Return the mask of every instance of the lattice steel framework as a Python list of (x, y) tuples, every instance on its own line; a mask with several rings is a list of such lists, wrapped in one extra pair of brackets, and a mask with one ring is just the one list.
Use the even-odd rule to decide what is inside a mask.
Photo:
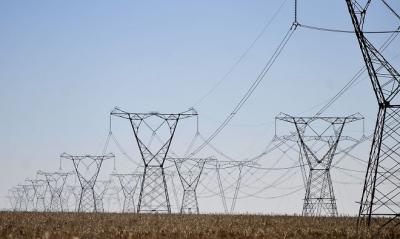
[(96, 202), (97, 212), (104, 212), (104, 195), (107, 193), (109, 185), (111, 184), (111, 180), (97, 180), (96, 184), (95, 185), (95, 194)]
[(345, 140), (358, 141), (351, 137), (342, 135), (345, 124), (363, 119), (362, 115), (356, 114), (345, 117), (295, 117), (282, 113), (275, 118), (278, 120), (294, 124), (297, 136), (296, 140), (293, 136), (288, 136), (287, 140), (291, 140), (295, 139), (299, 145), (302, 158), (308, 166), (308, 176), (305, 178), (306, 182), (306, 190), (302, 212), (304, 216), (338, 216), (336, 202), (330, 172), (332, 162), (336, 152), (337, 147), (340, 141)]
[[(120, 186), (118, 185), (114, 185), (112, 184), (107, 191), (106, 195), (104, 197), (105, 202), (106, 200), (106, 205), (105, 210), (107, 210), (107, 212), (118, 212), (123, 210), (121, 201), (120, 194), (122, 190)], [(141, 173), (140, 176), (142, 176)]]
[[(168, 192), (166, 179), (164, 169), (165, 160), (168, 154), (175, 131), (179, 120), (197, 116), (196, 112), (189, 111), (176, 114), (164, 114), (155, 112), (147, 113), (131, 113), (115, 108), (111, 113), (111, 115), (129, 120), (144, 164), (144, 170), (141, 185), (137, 210), (139, 212), (162, 212), (171, 213), (171, 209)], [(146, 134), (145, 129), (147, 129), (147, 135), (149, 141), (145, 143)], [(157, 145), (154, 141), (155, 137), (159, 143)], [(163, 133), (163, 139), (159, 134)]]
[(122, 191), (124, 198), (122, 212), (128, 212), (130, 213), (135, 212), (135, 203), (134, 198), (137, 187), (139, 184), (143, 175), (142, 174), (134, 173), (123, 174), (121, 173), (115, 173), (110, 175), (118, 178)]
[(47, 210), (46, 198), (46, 194), (48, 190), (48, 185), (46, 180), (38, 179), (27, 179), (26, 181), (31, 183), (31, 184), (33, 188), (35, 197), (34, 208), (35, 211), (40, 211), (42, 212)]
[(81, 192), (81, 187), (79, 186), (75, 186), (67, 185), (66, 187), (66, 191), (69, 196), (68, 199), (68, 205), (70, 205), (69, 200), (69, 199), (72, 195), (73, 202), (72, 204), (73, 208), (72, 211), (73, 211), (77, 212), (78, 210), (80, 198)]
[[(214, 161), (217, 175), (217, 179), (221, 198), (225, 214), (226, 213), (233, 213), (235, 209), (237, 200), (238, 194), (240, 190), (242, 178), (243, 178), (242, 171), (244, 167), (252, 165), (252, 166), (256, 165), (256, 162), (252, 161), (245, 160), (243, 161), (223, 161), (214, 159), (211, 161)], [(221, 177), (221, 170), (232, 169), (237, 172), (237, 177), (234, 191), (234, 195), (232, 197), (231, 206), (229, 210), (226, 198), (226, 194)]]
[(35, 206), (35, 200), (36, 196), (34, 188), (31, 184), (19, 184), (21, 185), (17, 185), (22, 188), (25, 198), (25, 211), (33, 211)]
[(399, 73), (385, 58), (365, 36), (363, 32), (363, 27), (368, 7), (370, 6), (371, 0), (346, 0), (347, 5), (355, 31), (362, 54), (378, 103), (378, 112), (365, 180), (360, 205), (358, 226), (371, 226), (373, 217), (386, 217), (388, 220), (376, 220), (381, 228), (388, 225), (395, 227), (400, 225), (400, 132), (400, 104), (398, 95), (400, 90), (400, 77)]
[(16, 196), (15, 198), (14, 193), (12, 189), (9, 189), (7, 193), (6, 197), (8, 200), (10, 204), (12, 212), (13, 211), (17, 211), (17, 205)]
[(64, 207), (65, 201), (63, 195), (64, 186), (68, 177), (73, 173), (69, 172), (59, 172), (61, 171), (54, 172), (50, 172), (38, 171), (37, 174), (42, 176), (45, 178), (50, 194), (50, 201), (48, 209), (51, 211), (55, 211), (56, 212), (60, 211), (64, 211)]
[(78, 212), (96, 212), (98, 211), (95, 188), (96, 182), (102, 165), (104, 160), (111, 159), (115, 158), (114, 154), (110, 153), (106, 155), (94, 156), (96, 155), (89, 155), (75, 156), (65, 153), (63, 153), (60, 157), (64, 159), (68, 159), (72, 161), (81, 187), (81, 191), (80, 196), (78, 207)]
[(172, 158), (177, 170), (183, 189), (183, 194), (181, 206), (180, 211), (181, 214), (187, 213), (189, 214), (194, 213), (199, 214), (199, 206), (196, 191), (199, 182), (204, 168), (205, 163), (209, 160), (206, 158)]
[(9, 192), (10, 197), (9, 198), (14, 211), (20, 211), (24, 210), (25, 206), (25, 195), (24, 191), (22, 187), (17, 186), (10, 189)]

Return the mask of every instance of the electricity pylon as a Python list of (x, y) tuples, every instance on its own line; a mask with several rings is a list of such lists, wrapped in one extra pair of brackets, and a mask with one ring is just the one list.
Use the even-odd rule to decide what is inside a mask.
[(7, 196), (6, 196), (9, 201), (11, 208), (12, 211), (17, 211), (17, 206), (16, 193), (13, 188), (12, 188), (8, 190), (8, 192)]
[(175, 165), (183, 188), (183, 196), (180, 211), (181, 214), (187, 213), (189, 214), (194, 213), (199, 214), (199, 206), (196, 191), (199, 182), (204, 168), (204, 166), (208, 159), (206, 158), (171, 158)]
[(19, 184), (21, 185), (17, 185), (22, 188), (25, 198), (25, 211), (33, 211), (35, 206), (35, 200), (36, 196), (34, 188), (31, 184)]
[(96, 200), (97, 212), (104, 212), (104, 195), (107, 193), (109, 185), (111, 184), (111, 180), (97, 180), (96, 184), (95, 185), (95, 196)]
[(72, 161), (81, 187), (80, 197), (78, 207), (78, 212), (98, 212), (95, 188), (96, 183), (103, 161), (107, 159), (113, 159), (115, 156), (111, 152), (110, 154), (97, 156), (93, 155), (88, 155), (74, 156), (66, 153), (62, 153), (60, 157), (64, 159), (68, 159)]
[(24, 210), (25, 204), (25, 195), (24, 191), (22, 187), (17, 186), (12, 188), (9, 191), (10, 197), (13, 202), (13, 203), (10, 204), (13, 206), (13, 210), (16, 211), (20, 211)]
[[(67, 185), (66, 187), (66, 191), (68, 194), (70, 199), (70, 196), (73, 196), (73, 207), (72, 211), (77, 212), (78, 210), (80, 198), (81, 192), (81, 190), (79, 186), (75, 186)], [(69, 203), (67, 204), (71, 205)], [(69, 202), (69, 200), (67, 201)]]
[(123, 174), (121, 173), (115, 173), (111, 174), (111, 175), (118, 178), (122, 191), (124, 198), (122, 212), (125, 213), (131, 212), (129, 213), (135, 212), (135, 206), (134, 197), (137, 187), (139, 184), (141, 180), (142, 174), (134, 173)]
[(370, 227), (374, 217), (383, 217), (388, 220), (376, 220), (381, 229), (386, 226), (398, 227), (400, 224), (399, 220), (400, 214), (400, 140), (400, 104), (399, 100), (400, 84), (400, 77), (399, 73), (385, 58), (365, 36), (363, 32), (363, 27), (367, 10), (370, 5), (371, 0), (346, 0), (347, 5), (362, 54), (378, 103), (378, 113), (369, 158), (359, 210), (358, 224), (359, 230), (365, 226)]
[(106, 200), (106, 205), (105, 210), (108, 212), (119, 212), (123, 210), (123, 209), (121, 206), (120, 192), (123, 190), (118, 186), (114, 184), (112, 184), (107, 191), (106, 195), (104, 197), (105, 202)]
[(34, 191), (35, 196), (34, 209), (35, 211), (39, 211), (42, 212), (46, 210), (47, 209), (45, 199), (48, 187), (47, 182), (46, 180), (38, 179), (27, 179), (26, 181), (31, 183), (32, 186)]
[(298, 143), (300, 148), (301, 156), (307, 166), (308, 175), (306, 178), (306, 191), (304, 199), (303, 210), (302, 214), (305, 216), (338, 216), (335, 196), (330, 173), (331, 165), (340, 141), (346, 140), (357, 141), (351, 137), (342, 135), (345, 124), (364, 119), (360, 114), (355, 114), (345, 117), (295, 117), (282, 113), (275, 118), (278, 120), (294, 124), (297, 140), (290, 135), (286, 140), (291, 140), (295, 139)]
[(37, 174), (43, 176), (45, 179), (47, 183), (50, 194), (50, 201), (48, 210), (57, 212), (62, 211), (64, 211), (64, 206), (65, 202), (64, 201), (63, 194), (64, 186), (68, 177), (73, 173), (69, 172), (59, 172), (61, 171), (54, 172), (50, 172), (38, 171)]
[[(247, 160), (239, 161), (224, 161), (213, 159), (215, 163), (215, 167), (217, 175), (217, 179), (220, 192), (221, 199), (223, 204), (224, 212), (227, 213), (234, 213), (238, 196), (240, 190), (242, 178), (243, 178), (242, 171), (244, 167), (252, 165), (256, 165), (256, 162)], [(233, 185), (235, 185), (234, 189), (234, 193), (232, 197), (231, 206), (229, 210), (226, 198), (226, 189), (223, 184), (221, 177), (221, 171), (225, 171), (226, 170), (232, 170), (232, 172), (227, 174), (236, 173), (237, 173), (236, 183)]]
[(189, 111), (176, 114), (164, 114), (155, 112), (147, 113), (131, 113), (115, 108), (111, 113), (112, 116), (128, 119), (133, 130), (135, 140), (136, 140), (144, 165), (144, 170), (141, 185), (137, 210), (139, 212), (162, 212), (171, 213), (171, 209), (168, 192), (166, 179), (164, 169), (165, 160), (168, 154), (175, 131), (179, 120), (197, 116), (197, 113)]

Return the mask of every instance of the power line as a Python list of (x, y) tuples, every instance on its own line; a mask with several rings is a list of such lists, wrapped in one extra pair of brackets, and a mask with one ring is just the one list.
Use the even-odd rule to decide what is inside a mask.
[(400, 15), (388, 4), (385, 0), (381, 0), (383, 3), (391, 12), (392, 13), (400, 20)]
[(201, 103), (221, 85), (231, 74), (244, 59), (248, 54), (257, 42), (264, 34), (265, 32), (280, 12), (287, 1), (288, 0), (284, 0), (279, 7), (268, 21), (263, 27), (262, 29), (256, 37), (246, 49), (240, 56), (237, 60), (229, 69), (218, 82), (215, 83), (212, 88), (208, 91), (193, 104), (193, 107), (197, 106)]
[(271, 68), (279, 56), (296, 29), (296, 25), (292, 25), (289, 29), (271, 57), (269, 59), (267, 63), (261, 72), (256, 79), (252, 84), (245, 94), (237, 104), (233, 110), (216, 130), (208, 137), (206, 141), (202, 144), (189, 155), (191, 157), (195, 155), (199, 152), (221, 132), (229, 123), (243, 106), (255, 90), (259, 85)]
[[(351, 30), (347, 30), (330, 28), (314, 26), (311, 25), (301, 24), (299, 22), (298, 26), (304, 28), (313, 30), (330, 32), (339, 33), (349, 33), (354, 34), (355, 32)], [(377, 31), (366, 31), (363, 33), (370, 34), (386, 34), (400, 32), (399, 28), (395, 30), (391, 30)]]

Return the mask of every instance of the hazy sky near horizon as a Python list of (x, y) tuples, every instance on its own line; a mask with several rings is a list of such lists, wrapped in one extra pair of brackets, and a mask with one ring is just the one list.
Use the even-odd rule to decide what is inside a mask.
[[(293, 0), (258, 1), (103, 1), (5, 1), (0, 1), (0, 105), (1, 109), (0, 140), (1, 161), (0, 176), (0, 208), (10, 207), (5, 197), (8, 189), (30, 177), (34, 177), (37, 170), (58, 170), (59, 156), (63, 151), (75, 154), (100, 153), (108, 132), (109, 112), (115, 106), (134, 112), (182, 112), (193, 106), (198, 111), (200, 132), (206, 137), (224, 120), (256, 78), (293, 21)], [(217, 148), (238, 160), (244, 160), (261, 152), (274, 135), (274, 117), (280, 112), (296, 115), (311, 116), (342, 88), (364, 64), (354, 34), (322, 32), (298, 28), (275, 64), (243, 108), (226, 128), (213, 142)], [(298, 2), (298, 18), (300, 23), (341, 29), (353, 30), (345, 1), (312, 1)], [(325, 114), (343, 116), (358, 112), (366, 116), (365, 127), (367, 134), (373, 130), (377, 106), (368, 77), (364, 77), (346, 92)], [(238, 201), (237, 209), (242, 212), (279, 213), (301, 213), (303, 190), (281, 199), (246, 198)], [(361, 190), (360, 179), (364, 174), (349, 176), (332, 172), (333, 179), (342, 183), (335, 186), (340, 213), (355, 215)], [(392, 30), (399, 26), (399, 21), (375, 0), (366, 26), (371, 30)], [(121, 143), (140, 164), (128, 123), (118, 119), (113, 125)], [(283, 3), (282, 9), (241, 62), (223, 82), (214, 87), (242, 55)], [(396, 39), (384, 53), (396, 68), (400, 65), (400, 40)], [(116, 147), (109, 148), (117, 154), (117, 169), (134, 170), (136, 166), (120, 153)], [(369, 147), (368, 141), (354, 153), (366, 160)], [(207, 210), (214, 211), (213, 199), (200, 199), (200, 205)], [(361, 166), (344, 160), (340, 166), (360, 170), (366, 170)], [(189, 120), (182, 125), (182, 134), (195, 127), (194, 121)], [(187, 135), (172, 145), (173, 151), (184, 151), (179, 142), (187, 142)], [(388, 35), (370, 35), (378, 47)], [(265, 190), (259, 196), (264, 197), (277, 195), (283, 192)], [(263, 176), (265, 182), (273, 181), (278, 174)], [(389, 1), (393, 8), (400, 11), (400, 2)], [(219, 155), (207, 147), (202, 155)], [(299, 173), (290, 184), (300, 184), (301, 178)], [(104, 178), (112, 167), (108, 163), (103, 171)], [(361, 134), (359, 125), (348, 132)], [(71, 167), (70, 162), (63, 162), (63, 167)], [(210, 89), (214, 90), (198, 103)], [(248, 192), (258, 191), (250, 188)], [(265, 166), (268, 162), (260, 161)]]

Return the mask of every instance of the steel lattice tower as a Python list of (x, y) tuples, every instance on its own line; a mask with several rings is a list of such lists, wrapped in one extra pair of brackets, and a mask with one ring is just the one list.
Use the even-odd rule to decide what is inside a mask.
[(12, 211), (17, 211), (18, 209), (17, 197), (16, 193), (17, 195), (15, 188), (12, 188), (8, 190), (8, 195), (6, 196), (10, 203), (10, 204)]
[(22, 187), (16, 186), (18, 187), (13, 187), (13, 188), (9, 190), (10, 196), (12, 199), (14, 203), (11, 204), (14, 205), (13, 211), (23, 211), (26, 203), (25, 202), (25, 195), (24, 191)]
[[(120, 109), (116, 108), (111, 112), (111, 116), (121, 117), (129, 120), (144, 164), (144, 170), (141, 185), (137, 210), (139, 212), (162, 212), (171, 213), (171, 210), (164, 168), (165, 160), (168, 154), (175, 131), (179, 120), (197, 116), (197, 112), (186, 112), (175, 114), (164, 114), (155, 112), (147, 113), (129, 113)], [(144, 130), (147, 130), (148, 143), (144, 142), (146, 136)], [(160, 137), (159, 133), (163, 133), (163, 138)], [(158, 143), (154, 142), (156, 136)]]
[(35, 206), (35, 202), (36, 194), (33, 186), (31, 185), (33, 184), (22, 184), (17, 186), (21, 187), (23, 190), (23, 191), (25, 198), (25, 210), (28, 211), (33, 211)]
[[(247, 166), (253, 166), (257, 164), (256, 162), (247, 160), (241, 161), (224, 161), (213, 159), (214, 162), (215, 160), (215, 167), (217, 175), (217, 179), (220, 192), (219, 194), (220, 194), (225, 213), (234, 213), (234, 212), (236, 205), (238, 194), (240, 189), (241, 183), (243, 177), (242, 172), (243, 168)], [(221, 178), (221, 171), (227, 169), (237, 169), (237, 176), (234, 193), (232, 200), (230, 209), (228, 211), (228, 206), (226, 198), (224, 187)]]
[(96, 184), (95, 185), (95, 198), (96, 202), (97, 212), (104, 212), (104, 195), (107, 193), (109, 185), (111, 184), (111, 180), (97, 180)]
[(79, 198), (78, 212), (98, 212), (97, 203), (95, 189), (97, 178), (101, 168), (103, 161), (107, 159), (112, 159), (115, 157), (112, 153), (105, 155), (96, 156), (92, 155), (75, 156), (64, 153), (59, 157), (66, 159), (72, 160), (76, 173), (78, 179), (81, 187), (80, 200)]
[(385, 58), (365, 36), (363, 32), (363, 27), (367, 10), (372, 0), (346, 0), (347, 5), (363, 57), (378, 103), (378, 113), (369, 158), (360, 205), (358, 226), (371, 226), (373, 217), (387, 217), (389, 220), (375, 220), (382, 222), (381, 228), (390, 224), (398, 227), (400, 223), (397, 219), (400, 217), (400, 143), (400, 102), (398, 97), (400, 90), (400, 77), (399, 73)]
[(122, 212), (135, 212), (135, 208), (134, 195), (139, 184), (142, 176), (144, 176), (142, 174), (134, 173), (123, 174), (119, 173), (115, 173), (110, 175), (117, 177), (119, 181), (120, 185), (120, 187), (122, 190), (124, 198)]
[[(107, 212), (115, 211), (119, 211), (119, 209), (123, 210), (123, 207), (122, 209), (121, 204), (120, 193), (122, 190), (119, 185), (111, 185), (108, 190), (106, 195), (105, 195), (104, 199), (106, 202), (106, 208)], [(116, 204), (117, 208), (114, 207)], [(140, 177), (142, 176), (140, 173)]]
[(180, 211), (181, 214), (188, 213), (190, 214), (193, 213), (199, 214), (199, 206), (196, 191), (199, 182), (204, 168), (204, 166), (208, 159), (206, 158), (172, 158), (177, 170), (183, 189), (183, 196)]
[(81, 190), (79, 186), (73, 186), (67, 185), (66, 188), (67, 193), (71, 196), (73, 196), (73, 211), (77, 212), (78, 210), (80, 198), (81, 192)]
[(35, 197), (34, 208), (35, 211), (45, 211), (47, 208), (45, 200), (45, 198), (48, 186), (46, 180), (36, 179), (27, 179), (26, 181), (31, 183), (33, 188)]
[[(308, 166), (307, 170), (309, 175), (306, 178), (306, 191), (304, 201), (302, 214), (305, 216), (338, 216), (336, 202), (330, 172), (332, 162), (336, 152), (337, 147), (340, 141), (345, 140), (355, 140), (351, 137), (342, 135), (345, 124), (363, 119), (363, 117), (358, 114), (345, 117), (295, 117), (281, 113), (275, 119), (294, 124), (297, 136), (296, 140), (299, 145), (302, 158)], [(287, 140), (293, 140), (293, 136), (289, 136)]]
[(67, 178), (73, 173), (67, 172), (48, 172), (38, 171), (37, 174), (43, 176), (45, 179), (47, 183), (48, 188), (50, 192), (50, 201), (48, 209), (51, 211), (64, 211), (64, 204), (65, 204), (63, 196), (64, 185), (65, 185)]

